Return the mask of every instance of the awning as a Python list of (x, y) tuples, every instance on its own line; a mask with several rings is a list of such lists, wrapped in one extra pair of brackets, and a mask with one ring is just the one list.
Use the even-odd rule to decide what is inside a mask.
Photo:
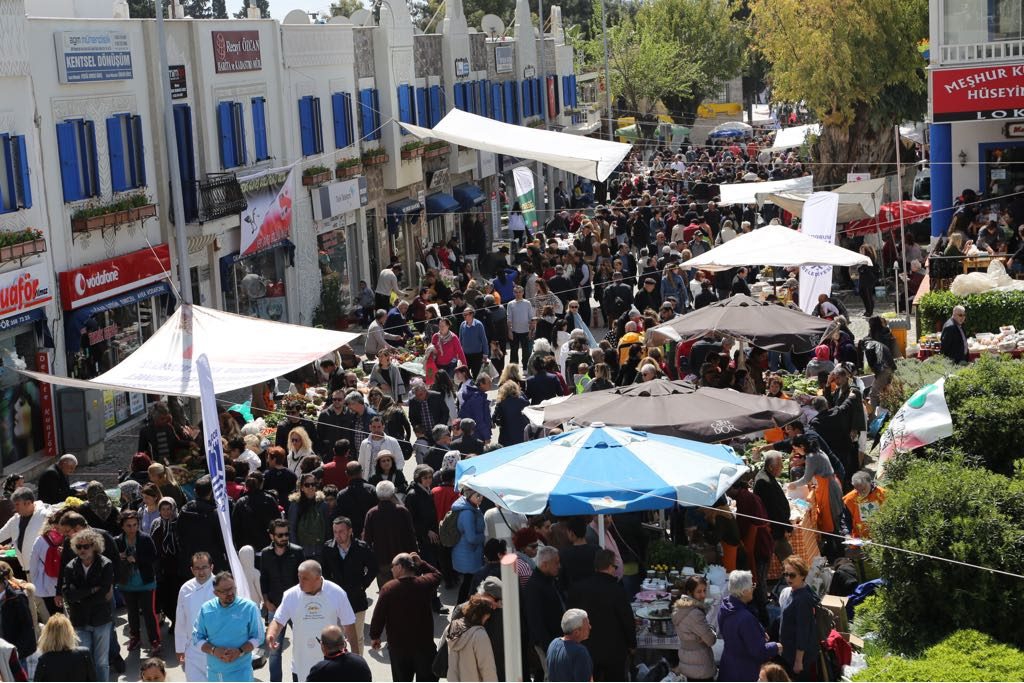
[(90, 319), (97, 314), (125, 306), (157, 296), (172, 292), (166, 280), (127, 292), (119, 296), (108, 299), (68, 312), (64, 324), (66, 352), (71, 353), (79, 351), (81, 344), (81, 337), (84, 330), (94, 331), (95, 324), (90, 324)]
[(418, 214), (422, 207), (418, 200), (410, 198), (404, 198), (397, 201), (387, 204), (386, 210), (387, 214), (387, 224), (388, 230), (393, 236), (397, 235), (400, 222), (405, 217), (411, 214), (414, 224), (418, 219)]
[(461, 205), (455, 198), (448, 194), (442, 192), (438, 192), (433, 194), (427, 195), (425, 201), (428, 218), (435, 217), (439, 215), (454, 213), (458, 213), (461, 209)]
[(487, 198), (486, 194), (477, 186), (469, 183), (466, 183), (453, 187), (453, 194), (464, 210), (469, 210), (483, 204)]
[[(837, 223), (846, 223), (850, 221), (872, 217), (876, 215), (883, 203), (885, 178), (879, 178), (847, 183), (831, 191), (840, 196)], [(759, 192), (755, 195), (758, 205), (770, 202), (798, 217), (802, 217), (803, 205), (811, 197), (811, 192), (777, 192), (765, 193)]]
[(425, 128), (404, 123), (401, 127), (419, 138), (435, 138), (467, 147), (541, 162), (592, 180), (603, 181), (614, 171), (631, 149), (631, 145), (569, 134), (504, 123), (458, 110), (453, 108), (434, 128)]
[(0, 320), (0, 331), (14, 328), (29, 323), (46, 319), (46, 312), (44, 307), (40, 307), (31, 310), (1, 319)]
[(778, 130), (773, 143), (769, 150), (774, 151), (798, 147), (804, 144), (808, 135), (820, 135), (821, 128), (819, 124), (810, 124), (806, 125), (796, 126)]
[(805, 192), (809, 194), (813, 191), (813, 175), (783, 180), (760, 182), (724, 184), (720, 185), (720, 205), (745, 204), (753, 204), (757, 202), (756, 195), (766, 193), (790, 191), (795, 192)]

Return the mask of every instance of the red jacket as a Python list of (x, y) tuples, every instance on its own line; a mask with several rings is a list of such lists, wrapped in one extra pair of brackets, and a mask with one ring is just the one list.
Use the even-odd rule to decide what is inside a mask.
[(453, 486), (435, 486), (431, 491), (437, 516), (437, 522), (441, 522), (454, 503), (459, 497), (459, 493), (455, 490)]

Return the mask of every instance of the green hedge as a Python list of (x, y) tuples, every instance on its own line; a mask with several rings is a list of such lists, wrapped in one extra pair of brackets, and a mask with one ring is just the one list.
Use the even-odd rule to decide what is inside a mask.
[(990, 292), (959, 297), (948, 291), (935, 291), (924, 294), (918, 304), (919, 330), (921, 334), (938, 330), (950, 316), (955, 305), (963, 305), (966, 309), (967, 317), (964, 327), (969, 335), (979, 332), (997, 332), (1001, 326), (1012, 325), (1019, 329), (1024, 329), (1024, 291)]
[(868, 667), (857, 674), (853, 680), (858, 681), (1020, 681), (1024, 676), (1024, 652), (995, 641), (989, 636), (974, 630), (959, 630), (940, 643), (926, 650), (920, 658), (910, 659), (892, 655), (877, 657), (868, 656)]
[(954, 432), (952, 437), (936, 444), (940, 448), (951, 447), (963, 453), (969, 464), (980, 465), (1009, 476), (1013, 473), (1015, 461), (1024, 455), (1024, 362), (1009, 357), (986, 354), (976, 362), (959, 370), (946, 381), (945, 388), (946, 401), (953, 418)]
[[(919, 459), (909, 463), (900, 481), (889, 489), (885, 504), (873, 516), (870, 523), (872, 540), (885, 545), (1024, 575), (1024, 477), (1019, 473), (1013, 478), (952, 462), (931, 462)], [(1024, 629), (1019, 622), (1024, 611), (1024, 581), (972, 568), (875, 546), (869, 550), (887, 584), (882, 593), (879, 636), (892, 651), (915, 654), (949, 636), (956, 629), (976, 629), (1024, 648)]]

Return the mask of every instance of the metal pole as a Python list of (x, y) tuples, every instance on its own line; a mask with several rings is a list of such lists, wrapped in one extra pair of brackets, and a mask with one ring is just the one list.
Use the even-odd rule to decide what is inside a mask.
[[(537, 212), (539, 225), (537, 231), (542, 231), (546, 223), (543, 209), (554, 211), (554, 184), (552, 175), (544, 163), (537, 162), (537, 171), (539, 189), (535, 195), (538, 201)], [(544, 123), (544, 129), (550, 129), (548, 111), (547, 80), (548, 75), (545, 64), (544, 0), (538, 0), (539, 30), (539, 39), (537, 44), (538, 62), (538, 71), (542, 74), (543, 82), (542, 115)]]
[(898, 200), (902, 254), (904, 303), (907, 308), (907, 313), (908, 317), (910, 313), (909, 285), (908, 280), (909, 271), (907, 266), (904, 212), (903, 201), (903, 184), (900, 155), (900, 137), (899, 126), (897, 123), (894, 127), (896, 147), (896, 164), (898, 187)]
[(519, 580), (514, 568), (516, 560), (516, 552), (510, 552), (502, 557), (501, 562), (503, 639), (504, 645), (505, 681), (523, 681), (522, 664), (522, 645), (520, 627), (520, 601)]
[(607, 33), (607, 9), (606, 0), (602, 0), (601, 7), (602, 34), (603, 40), (606, 110), (605, 114), (607, 118), (608, 126), (608, 140), (614, 140), (614, 133), (615, 129), (614, 120), (612, 114), (612, 107), (610, 73), (610, 63), (608, 38)]
[(156, 29), (158, 41), (161, 89), (163, 100), (164, 128), (164, 137), (171, 191), (171, 198), (174, 226), (174, 238), (178, 263), (179, 289), (182, 305), (192, 305), (192, 290), (187, 245), (186, 230), (178, 152), (174, 131), (174, 119), (170, 87), (166, 37), (162, 3), (156, 2)]

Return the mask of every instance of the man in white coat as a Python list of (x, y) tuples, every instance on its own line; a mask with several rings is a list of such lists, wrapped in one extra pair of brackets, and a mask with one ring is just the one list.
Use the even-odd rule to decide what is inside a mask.
[(300, 564), (298, 571), (298, 585), (286, 590), (267, 631), (267, 644), (272, 650), (280, 647), (277, 638), (286, 624), (290, 621), (293, 627), (293, 671), (298, 681), (305, 681), (311, 668), (323, 659), (319, 638), (324, 627), (340, 624), (353, 654), (362, 655), (355, 629), (355, 616), (345, 591), (333, 582), (323, 579), (321, 565), (314, 560), (306, 560)]
[(175, 623), (175, 649), (179, 662), (183, 664), (186, 681), (196, 682), (209, 680), (207, 670), (207, 655), (201, 651), (192, 638), (195, 621), (203, 604), (215, 598), (212, 578), (213, 567), (210, 555), (205, 552), (196, 552), (191, 559), (191, 570), (194, 577), (183, 584), (179, 591)]
[[(13, 546), (18, 560), (22, 568), (29, 568), (31, 551), (36, 539), (40, 536), (50, 510), (49, 506), (41, 501), (37, 501), (32, 490), (26, 487), (20, 487), (14, 491), (11, 497), (15, 513), (0, 530), (0, 541), (12, 544), (0, 547), (0, 549), (6, 550)], [(34, 580), (30, 575), (29, 580)]]

